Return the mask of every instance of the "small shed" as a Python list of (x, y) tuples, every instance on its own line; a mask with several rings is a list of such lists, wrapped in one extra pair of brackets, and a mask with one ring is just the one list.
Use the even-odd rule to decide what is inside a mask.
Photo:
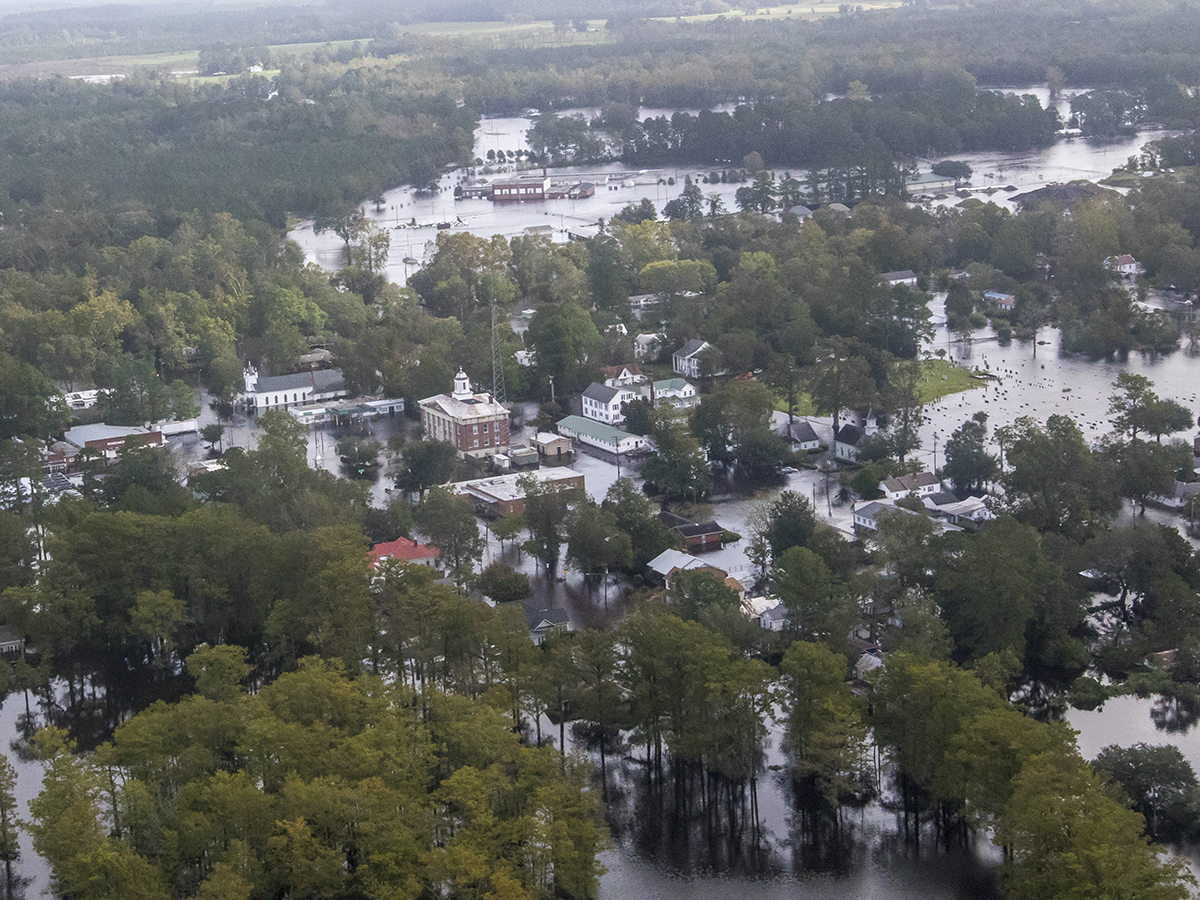
[(699, 552), (706, 552), (720, 549), (722, 545), (722, 539), (723, 529), (714, 521), (699, 523), (690, 523), (677, 526), (673, 529), (683, 537), (686, 551), (694, 553)]
[(539, 432), (532, 440), (539, 456), (557, 459), (569, 457), (573, 454), (572, 442), (569, 438), (556, 434), (544, 432)]

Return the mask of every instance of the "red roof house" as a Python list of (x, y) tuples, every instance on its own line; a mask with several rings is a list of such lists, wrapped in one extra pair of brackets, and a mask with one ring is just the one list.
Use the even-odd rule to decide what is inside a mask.
[(368, 553), (371, 567), (376, 567), (380, 561), (391, 559), (417, 564), (434, 566), (440, 553), (439, 549), (431, 545), (420, 544), (408, 538), (401, 537), (394, 541), (376, 544)]

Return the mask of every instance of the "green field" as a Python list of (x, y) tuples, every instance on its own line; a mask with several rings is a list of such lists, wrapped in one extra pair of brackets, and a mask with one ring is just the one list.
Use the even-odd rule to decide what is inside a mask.
[(983, 386), (985, 382), (972, 376), (969, 370), (943, 360), (928, 360), (926, 364), (926, 374), (921, 391), (922, 400), (926, 403), (930, 403), (950, 394), (971, 390)]
[[(921, 398), (924, 403), (928, 404), (948, 395), (981, 387), (986, 382), (972, 376), (970, 370), (955, 365), (943, 360), (926, 360), (925, 365), (925, 376), (921, 389)], [(797, 401), (792, 412), (796, 415), (815, 417), (818, 413), (809, 394), (802, 392), (797, 395)], [(775, 408), (781, 412), (788, 413), (786, 398), (777, 398)]]

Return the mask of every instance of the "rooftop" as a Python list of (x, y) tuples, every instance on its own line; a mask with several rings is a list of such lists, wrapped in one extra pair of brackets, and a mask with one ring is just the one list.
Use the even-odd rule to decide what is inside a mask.
[(447, 489), (456, 494), (470, 494), (490, 502), (504, 502), (522, 498), (526, 495), (518, 480), (529, 477), (544, 484), (549, 484), (581, 478), (581, 474), (568, 467), (557, 467), (520, 473), (514, 473), (448, 484)]
[(255, 393), (290, 390), (297, 390), (311, 387), (315, 393), (324, 393), (343, 390), (344, 386), (343, 372), (339, 368), (266, 377), (259, 376), (255, 383)]
[(376, 544), (368, 553), (372, 565), (386, 559), (395, 559), (405, 561), (417, 561), (435, 558), (441, 554), (439, 548), (429, 545), (420, 544), (413, 540), (402, 537), (394, 541)]
[(788, 439), (797, 443), (808, 443), (819, 440), (818, 436), (810, 423), (805, 421), (791, 423), (788, 427), (787, 432)]
[(580, 416), (570, 415), (556, 423), (560, 433), (565, 429), (573, 434), (585, 435), (597, 441), (618, 446), (622, 441), (636, 436), (601, 422)]
[(673, 571), (700, 568), (712, 568), (709, 564), (691, 555), (675, 549), (667, 549), (648, 563), (648, 568), (663, 577), (668, 576)]
[(865, 433), (863, 429), (857, 425), (851, 423), (847, 423), (840, 428), (835, 437), (835, 441), (844, 444), (855, 446), (865, 437)]
[(674, 355), (683, 358), (689, 358), (695, 355), (708, 346), (707, 342), (696, 338), (692, 338), (683, 347), (676, 351)]
[(621, 389), (610, 387), (593, 381), (583, 393), (582, 396), (602, 404), (609, 404), (621, 394)]
[(75, 426), (67, 430), (64, 435), (67, 442), (82, 448), (90, 441), (106, 440), (137, 435), (146, 435), (158, 433), (139, 426), (115, 426), (102, 423)]

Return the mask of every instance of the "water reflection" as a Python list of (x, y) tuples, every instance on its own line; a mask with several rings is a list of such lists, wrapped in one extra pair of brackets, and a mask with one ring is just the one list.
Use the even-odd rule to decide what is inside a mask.
[[(724, 900), (770, 900), (787, 897), (887, 900), (910, 897), (937, 900), (998, 898), (998, 857), (988, 839), (960, 829), (938, 835), (931, 815), (903, 817), (895, 792), (888, 790), (883, 799), (837, 812), (813, 803), (796, 786), (781, 754), (776, 733), (767, 743), (767, 765), (753, 783), (712, 778), (697, 765), (665, 763), (659, 774), (638, 749), (617, 761), (610, 760), (607, 814), (615, 846), (601, 859), (608, 870), (601, 882), (600, 898), (720, 898)], [(577, 749), (589, 748), (581, 734)]]
[(1159, 696), (1154, 698), (1150, 716), (1156, 728), (1169, 734), (1187, 734), (1200, 720), (1200, 702), (1197, 698), (1177, 694), (1170, 696)]

